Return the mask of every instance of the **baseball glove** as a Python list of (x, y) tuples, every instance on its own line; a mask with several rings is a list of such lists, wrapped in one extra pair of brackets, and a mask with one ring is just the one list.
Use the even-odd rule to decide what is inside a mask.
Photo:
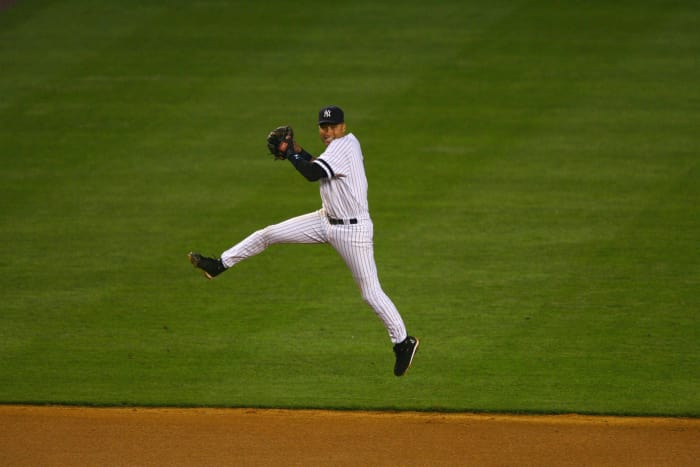
[(278, 160), (285, 160), (289, 154), (294, 152), (293, 129), (289, 126), (279, 126), (270, 132), (267, 137), (267, 146), (270, 153)]

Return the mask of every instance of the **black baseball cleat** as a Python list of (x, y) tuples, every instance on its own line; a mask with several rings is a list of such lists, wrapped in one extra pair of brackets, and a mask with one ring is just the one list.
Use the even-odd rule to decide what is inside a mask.
[(405, 340), (394, 345), (393, 349), (396, 356), (396, 361), (394, 369), (394, 374), (397, 376), (402, 376), (407, 371), (411, 364), (419, 345), (419, 340), (416, 338), (408, 335)]
[(202, 256), (200, 253), (190, 252), (188, 255), (190, 261), (192, 265), (202, 270), (208, 279), (212, 279), (216, 276), (225, 271), (226, 269), (221, 260)]

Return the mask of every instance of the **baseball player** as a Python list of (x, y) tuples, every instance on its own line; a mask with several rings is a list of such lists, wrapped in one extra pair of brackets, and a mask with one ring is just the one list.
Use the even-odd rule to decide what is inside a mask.
[(360, 142), (352, 133), (347, 133), (343, 110), (336, 106), (326, 106), (319, 111), (318, 125), (320, 137), (327, 149), (318, 157), (314, 157), (303, 149), (293, 138), (293, 130), (289, 127), (279, 127), (268, 134), (268, 149), (278, 159), (287, 159), (308, 181), (319, 181), (322, 206), (320, 210), (299, 216), (257, 231), (221, 254), (220, 258), (210, 258), (194, 252), (189, 253), (190, 263), (202, 270), (207, 278), (212, 279), (241, 261), (261, 253), (270, 245), (284, 243), (328, 243), (339, 253), (351, 271), (365, 301), (382, 321), (388, 332), (396, 358), (393, 372), (397, 376), (402, 376), (410, 366), (419, 345), (418, 339), (408, 335), (402, 318), (394, 304), (381, 288), (373, 253), (373, 224), (368, 210), (367, 185)]

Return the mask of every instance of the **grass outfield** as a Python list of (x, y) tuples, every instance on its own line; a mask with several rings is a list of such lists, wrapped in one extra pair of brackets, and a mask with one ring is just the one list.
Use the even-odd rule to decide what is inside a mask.
[[(631, 414), (700, 416), (700, 158), (700, 9), (694, 1), (581, 2), (401, 2), (400, 6), (365, 0), (320, 9), (313, 4), (182, 1), (19, 1), (0, 12), (0, 237), (4, 252), (0, 267), (0, 402), (34, 403), (241, 406)], [(192, 249), (215, 255), (259, 227), (319, 208), (318, 188), (302, 179), (288, 163), (272, 163), (263, 141), (270, 128), (288, 122), (311, 153), (322, 150), (314, 123), (317, 109), (331, 102), (344, 107), (349, 127), (363, 143), (375, 229), (376, 256), (382, 283), (423, 345), (407, 377), (394, 378), (391, 345), (380, 322), (362, 301), (342, 260), (327, 246), (278, 245), (209, 283), (191, 268), (185, 255)]]

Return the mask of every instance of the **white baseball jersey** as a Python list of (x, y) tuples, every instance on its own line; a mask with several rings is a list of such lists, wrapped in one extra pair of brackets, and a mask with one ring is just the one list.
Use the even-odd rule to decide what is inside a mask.
[(343, 137), (332, 141), (327, 148), (315, 161), (326, 172), (327, 178), (320, 178), (320, 193), (323, 207), (327, 215), (336, 219), (365, 219), (369, 217), (367, 195), (368, 185), (365, 173), (363, 157), (360, 144), (356, 137), (351, 133)]

